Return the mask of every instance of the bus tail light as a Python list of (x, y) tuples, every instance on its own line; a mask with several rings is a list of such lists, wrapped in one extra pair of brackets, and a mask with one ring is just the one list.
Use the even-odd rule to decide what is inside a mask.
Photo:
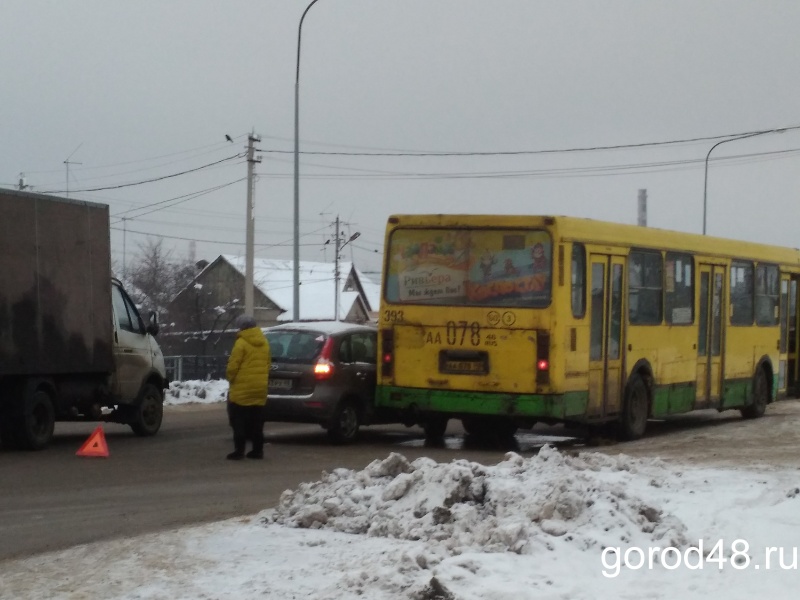
[(393, 375), (394, 353), (394, 333), (393, 329), (385, 329), (381, 331), (382, 341), (381, 374), (384, 377), (390, 377)]
[(536, 337), (537, 342), (536, 371), (536, 381), (537, 385), (547, 385), (550, 381), (550, 359), (549, 355), (550, 349), (550, 332), (539, 330)]
[(331, 358), (334, 342), (332, 337), (328, 337), (321, 351), (318, 359), (314, 366), (314, 375), (316, 380), (325, 380), (331, 378), (334, 372), (334, 364)]

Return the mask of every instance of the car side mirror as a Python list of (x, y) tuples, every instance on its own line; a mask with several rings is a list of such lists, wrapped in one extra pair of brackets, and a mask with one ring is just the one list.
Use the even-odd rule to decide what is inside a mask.
[(149, 319), (148, 324), (146, 328), (147, 333), (154, 336), (158, 334), (159, 330), (158, 315), (154, 310), (149, 313)]

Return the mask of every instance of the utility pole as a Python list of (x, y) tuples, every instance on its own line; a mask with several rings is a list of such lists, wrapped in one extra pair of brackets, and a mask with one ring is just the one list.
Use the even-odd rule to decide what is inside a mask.
[(339, 259), (340, 245), (339, 222), (339, 217), (337, 214), (335, 225), (335, 269), (334, 273), (335, 287), (335, 291), (334, 312), (335, 316), (334, 320), (338, 322), (339, 320)]
[(122, 277), (123, 281), (127, 284), (127, 265), (126, 246), (127, 228), (126, 223), (128, 218), (122, 217), (123, 227), (123, 252)]
[(248, 316), (254, 316), (254, 195), (255, 179), (254, 170), (254, 165), (261, 162), (261, 157), (254, 158), (255, 149), (254, 142), (260, 142), (260, 137), (255, 136), (254, 131), (248, 137), (247, 161), (248, 165), (247, 185), (246, 246), (245, 285), (245, 309), (244, 314)]
[(647, 227), (647, 189), (638, 189), (638, 205), (637, 222), (639, 226)]
[(79, 165), (84, 163), (78, 162), (70, 161), (71, 156), (75, 154), (80, 147), (81, 147), (83, 142), (81, 142), (77, 148), (70, 154), (64, 162), (66, 166), (66, 197), (69, 198), (69, 164), (77, 164)]
[(334, 305), (335, 317), (335, 321), (339, 322), (339, 303), (340, 287), (339, 283), (340, 279), (340, 252), (345, 246), (360, 236), (360, 232), (357, 232), (351, 235), (347, 240), (342, 243), (340, 236), (340, 222), (338, 214), (335, 223), (335, 269), (334, 273), (335, 287), (335, 301)]

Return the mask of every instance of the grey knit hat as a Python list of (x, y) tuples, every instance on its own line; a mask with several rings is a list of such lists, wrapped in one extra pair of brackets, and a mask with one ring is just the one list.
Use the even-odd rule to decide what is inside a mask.
[(251, 316), (245, 315), (244, 314), (237, 317), (236, 321), (236, 325), (240, 331), (241, 330), (252, 328), (257, 326), (255, 319)]

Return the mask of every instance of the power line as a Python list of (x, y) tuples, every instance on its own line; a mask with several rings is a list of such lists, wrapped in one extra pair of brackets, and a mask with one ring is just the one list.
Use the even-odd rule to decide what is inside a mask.
[[(241, 153), (195, 168), (155, 178), (123, 184), (94, 188), (90, 188), (79, 190), (73, 190), (73, 193), (86, 192), (92, 192), (129, 187), (155, 182), (199, 171), (224, 162), (244, 157), (244, 153)], [(54, 191), (43, 192), (45, 193), (56, 194), (63, 193), (63, 190), (58, 190)]]
[[(205, 243), (242, 246), (244, 242), (232, 242), (217, 240), (210, 240), (186, 237), (168, 235), (155, 233), (151, 231), (149, 232), (120, 228), (111, 226), (110, 229), (117, 231), (159, 237), (167, 239), (172, 239), (184, 241), (193, 241)], [(293, 239), (289, 239), (282, 242), (271, 244), (254, 244), (263, 248), (286, 246), (292, 243)], [(315, 234), (328, 227), (325, 227), (309, 232), (300, 235), (301, 238)], [(304, 246), (319, 246), (319, 243), (312, 243), (310, 244), (300, 244)]]
[[(704, 158), (640, 163), (626, 163), (618, 165), (604, 165), (588, 167), (573, 167), (507, 171), (469, 172), (410, 172), (347, 174), (333, 174), (307, 173), (303, 175), (303, 179), (326, 180), (391, 180), (414, 179), (420, 180), (443, 179), (487, 179), (498, 178), (571, 177), (628, 174), (632, 172), (648, 172), (687, 169), (704, 162)], [(738, 159), (742, 162), (748, 162), (744, 159), (766, 160), (785, 157), (800, 152), (800, 148), (785, 150), (745, 154), (711, 159), (717, 161)], [(279, 173), (271, 174), (261, 173), (261, 177), (276, 179), (283, 179), (291, 177), (291, 173)], [(332, 166), (326, 168), (337, 169)]]
[[(709, 141), (751, 134), (757, 132), (743, 132), (731, 134), (642, 143), (583, 147), (558, 149), (508, 151), (464, 151), (460, 152), (442, 151), (410, 151), (355, 152), (333, 151), (302, 151), (301, 154), (316, 155), (350, 156), (419, 157), (456, 156), (508, 156), (587, 152), (652, 147)], [(259, 149), (260, 152), (279, 154), (293, 154), (293, 150), (269, 150)], [(792, 126), (773, 129), (786, 131), (800, 129), (800, 126)]]
[[(217, 240), (211, 240), (160, 234), (151, 231), (147, 232), (129, 229), (125, 230), (121, 228), (113, 226), (109, 228), (116, 231), (131, 233), (183, 241), (194, 241), (204, 243), (238, 246), (243, 246), (245, 242), (232, 242)], [(283, 242), (272, 244), (254, 244), (258, 246), (265, 248), (271, 247), (286, 246), (290, 245), (293, 240), (287, 240)], [(310, 244), (300, 244), (304, 246), (318, 246), (318, 243), (312, 243)]]
[[(137, 219), (151, 213), (173, 207), (179, 204), (230, 186), (245, 180), (245, 178), (241, 178), (231, 182), (196, 192), (186, 194), (169, 199), (129, 209), (129, 210), (111, 215), (113, 217), (118, 217), (122, 218), (122, 216), (132, 212), (136, 212), (148, 208), (158, 206), (160, 207), (132, 217), (125, 217), (129, 219)], [(169, 202), (175, 202), (167, 206), (160, 206)]]
[[(223, 147), (228, 147), (229, 142), (225, 141), (198, 147), (182, 151), (175, 152), (148, 158), (109, 164), (84, 167), (78, 171), (96, 170), (104, 168), (108, 168), (148, 162), (192, 153), (204, 150), (198, 154), (207, 154), (216, 150), (208, 150), (209, 148), (220, 149)], [(61, 172), (60, 168), (59, 170), (26, 170), (26, 174), (45, 174)], [(238, 139), (242, 137), (240, 134), (233, 139)]]

